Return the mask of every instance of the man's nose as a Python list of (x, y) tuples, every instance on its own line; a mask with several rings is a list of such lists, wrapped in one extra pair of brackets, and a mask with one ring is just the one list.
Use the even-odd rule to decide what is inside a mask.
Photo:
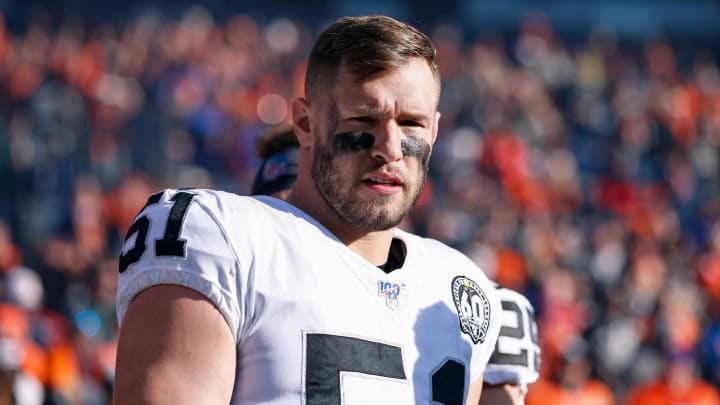
[(403, 158), (401, 143), (403, 136), (404, 136), (400, 127), (393, 121), (388, 121), (385, 125), (381, 126), (375, 134), (375, 141), (372, 147), (372, 154), (374, 158), (382, 160), (386, 162), (395, 162)]

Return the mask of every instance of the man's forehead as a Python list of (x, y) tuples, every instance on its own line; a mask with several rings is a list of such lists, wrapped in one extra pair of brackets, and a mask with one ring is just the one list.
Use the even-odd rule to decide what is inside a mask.
[(415, 102), (398, 102), (390, 104), (384, 104), (380, 103), (376, 100), (372, 102), (364, 103), (352, 103), (342, 99), (336, 104), (335, 112), (340, 116), (350, 115), (359, 116), (384, 116), (389, 114), (396, 115), (405, 115), (421, 117), (426, 116), (431, 117), (435, 112), (434, 105), (429, 105), (425, 103)]
[(333, 97), (332, 105), (335, 112), (340, 115), (345, 115), (349, 114), (363, 116), (385, 115), (390, 113), (397, 114), (406, 114), (420, 116), (431, 115), (436, 112), (437, 103), (433, 99), (434, 95), (429, 95), (421, 97), (410, 96), (398, 97), (393, 95), (365, 93), (361, 91), (355, 92), (351, 92), (346, 91), (340, 93), (339, 96)]
[(363, 83), (346, 84), (335, 87), (330, 93), (337, 109), (342, 112), (351, 111), (358, 114), (371, 115), (385, 113), (392, 111), (402, 111), (415, 114), (430, 114), (436, 111), (438, 96), (437, 89), (433, 86), (412, 85), (414, 84), (388, 86), (381, 82), (368, 81)]

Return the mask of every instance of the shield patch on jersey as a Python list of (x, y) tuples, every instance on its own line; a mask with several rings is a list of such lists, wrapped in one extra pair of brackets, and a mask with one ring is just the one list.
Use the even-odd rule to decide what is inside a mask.
[(479, 286), (472, 280), (463, 276), (456, 276), (452, 282), (452, 294), (457, 310), (460, 324), (462, 332), (468, 335), (475, 344), (484, 342), (490, 322), (490, 304), (488, 298)]

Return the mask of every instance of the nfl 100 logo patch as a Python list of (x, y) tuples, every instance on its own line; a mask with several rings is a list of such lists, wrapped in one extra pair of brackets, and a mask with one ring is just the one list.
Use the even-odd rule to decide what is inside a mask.
[(468, 335), (475, 344), (484, 342), (490, 322), (490, 304), (488, 298), (476, 282), (463, 276), (456, 276), (452, 282), (451, 287), (453, 299), (457, 309), (460, 324), (462, 332)]
[(404, 284), (395, 283), (387, 281), (379, 280), (378, 283), (378, 296), (385, 297), (386, 304), (389, 308), (394, 309), (399, 306), (399, 296), (401, 292), (404, 287)]

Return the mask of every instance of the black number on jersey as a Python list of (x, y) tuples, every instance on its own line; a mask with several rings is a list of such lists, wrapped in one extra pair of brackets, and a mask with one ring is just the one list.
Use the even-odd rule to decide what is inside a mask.
[[(305, 388), (307, 405), (341, 405), (340, 376), (341, 371), (354, 372), (403, 380), (407, 379), (404, 369), (401, 349), (396, 346), (350, 337), (325, 334), (306, 334), (306, 369)], [(457, 361), (448, 360), (432, 374), (433, 401), (447, 405), (461, 405), (463, 401), (465, 367)]]
[[(184, 192), (178, 192), (170, 199), (174, 202), (169, 214), (163, 238), (155, 241), (155, 251), (157, 256), (169, 256), (186, 257), (186, 241), (179, 238), (183, 222), (188, 208), (195, 194)], [(146, 249), (146, 239), (150, 224), (150, 220), (147, 216), (143, 215), (136, 219), (129, 229), (124, 241), (127, 243), (131, 236), (137, 234), (135, 242), (132, 248), (120, 256), (119, 263), (119, 272), (122, 273), (127, 270), (128, 266), (138, 261)], [(162, 197), (163, 191), (150, 196), (147, 202), (140, 212), (142, 213), (148, 206), (158, 203)]]
[(432, 401), (448, 405), (462, 405), (463, 403), (465, 366), (455, 360), (449, 359), (438, 369), (432, 374)]
[[(525, 308), (524, 312), (516, 302), (502, 300), (502, 307), (504, 311), (510, 311), (515, 314), (517, 321), (516, 326), (512, 326), (505, 323), (501, 328), (499, 336), (516, 339), (519, 341), (518, 345), (523, 348), (514, 353), (501, 351), (499, 337), (489, 362), (493, 364), (508, 365), (516, 365), (528, 367), (531, 361), (529, 357), (529, 352), (527, 347), (523, 347), (522, 341), (528, 333), (532, 343), (537, 347), (538, 341), (537, 327), (535, 322), (534, 313), (530, 308)], [(535, 371), (539, 372), (540, 368), (540, 359), (538, 350), (533, 350), (532, 365)]]

